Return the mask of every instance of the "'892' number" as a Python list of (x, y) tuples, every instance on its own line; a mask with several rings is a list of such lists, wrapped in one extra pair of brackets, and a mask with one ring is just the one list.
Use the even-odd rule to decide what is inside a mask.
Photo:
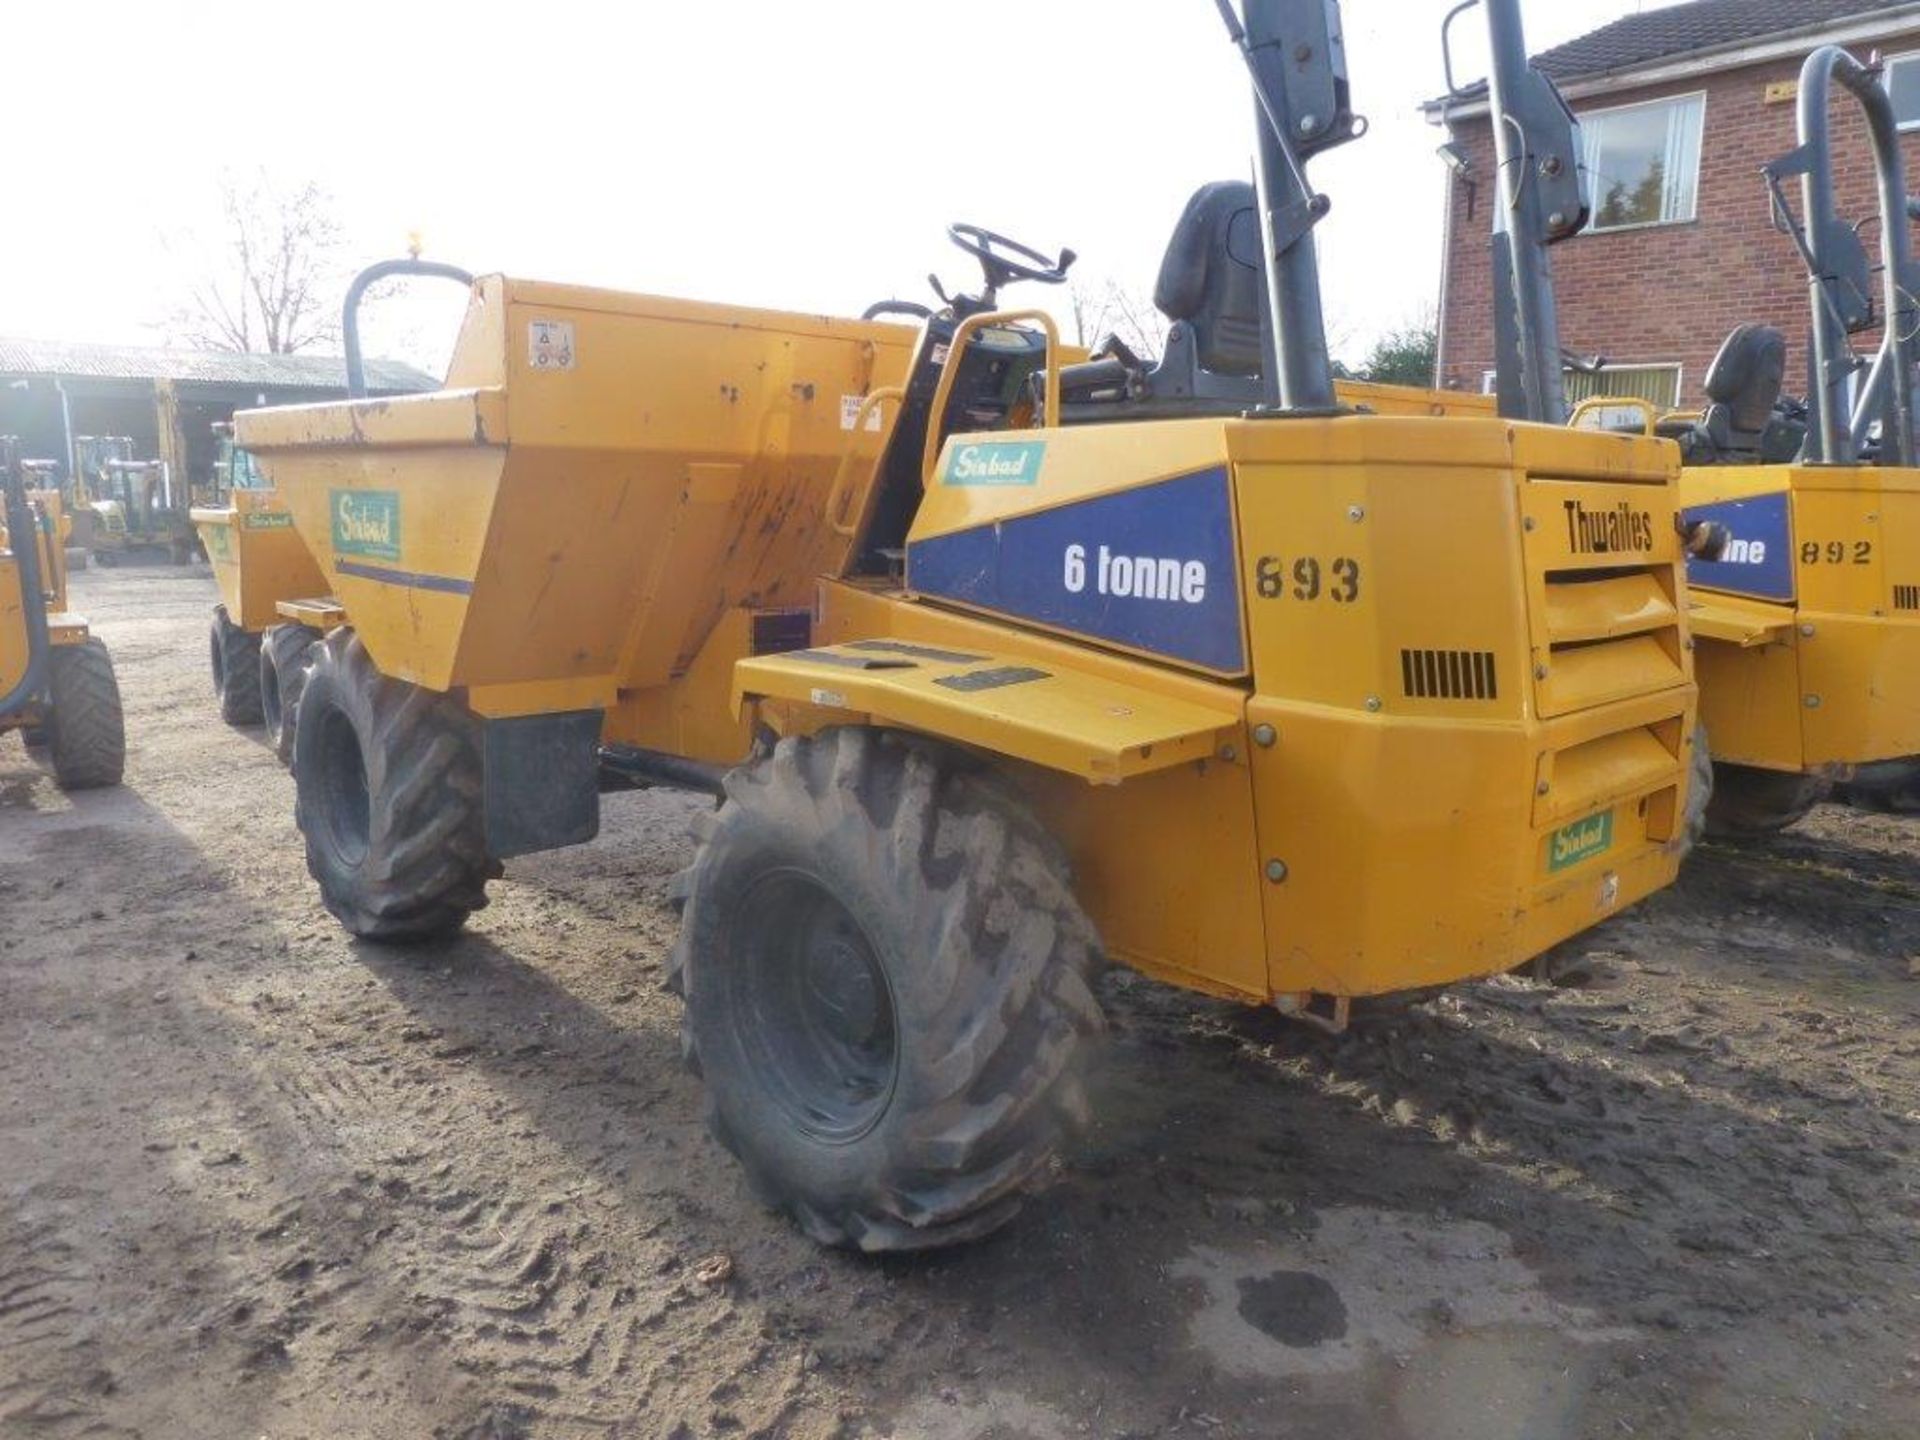
[(1338, 557), (1324, 563), (1316, 557), (1300, 557), (1287, 564), (1280, 556), (1266, 555), (1258, 558), (1255, 567), (1255, 588), (1259, 597), (1268, 600), (1293, 599), (1301, 601), (1329, 600), (1340, 605), (1359, 600), (1362, 584), (1361, 567), (1357, 559)]
[(1844, 541), (1836, 540), (1821, 542), (1809, 540), (1800, 546), (1800, 562), (1804, 567), (1824, 564), (1839, 565), (1843, 564), (1866, 565), (1871, 563), (1873, 545), (1869, 540)]

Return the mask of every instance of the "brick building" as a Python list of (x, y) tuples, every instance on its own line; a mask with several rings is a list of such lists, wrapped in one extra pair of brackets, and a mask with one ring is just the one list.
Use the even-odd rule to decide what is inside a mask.
[[(1592, 217), (1585, 232), (1553, 248), (1562, 344), (1573, 353), (1606, 357), (1603, 375), (1569, 374), (1570, 399), (1597, 393), (1640, 395), (1664, 405), (1699, 406), (1706, 369), (1725, 335), (1740, 321), (1766, 321), (1790, 337), (1789, 393), (1804, 394), (1809, 309), (1807, 279), (1791, 239), (1773, 228), (1762, 165), (1795, 148), (1797, 79), (1804, 57), (1823, 44), (1843, 44), (1861, 58), (1879, 51), (1903, 131), (1909, 191), (1920, 189), (1920, 3), (1865, 0), (1696, 0), (1631, 16), (1535, 57), (1537, 66), (1557, 82), (1580, 121)], [(1438, 365), (1443, 386), (1487, 389), (1494, 363), (1488, 243), (1498, 178), (1484, 89), (1477, 95), (1429, 104), (1428, 117), (1448, 127), (1455, 165), (1448, 191)], [(1840, 91), (1834, 100), (1836, 180), (1841, 215), (1873, 225), (1877, 209), (1869, 144), (1858, 104)], [(1799, 211), (1798, 181), (1787, 192)]]

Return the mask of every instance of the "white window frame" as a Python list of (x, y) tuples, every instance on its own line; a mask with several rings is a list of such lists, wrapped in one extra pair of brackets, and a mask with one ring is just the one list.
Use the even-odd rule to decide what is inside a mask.
[[(1684, 366), (1682, 362), (1609, 362), (1599, 367), (1599, 373), (1605, 374), (1617, 371), (1651, 371), (1672, 369), (1675, 378), (1674, 392), (1678, 406), (1678, 397), (1684, 395)], [(1497, 370), (1487, 369), (1481, 373), (1481, 394), (1489, 395), (1497, 393)], [(1577, 373), (1570, 367), (1564, 367), (1563, 376)]]
[[(1599, 367), (1599, 375), (1605, 375), (1618, 372), (1644, 372), (1671, 371), (1674, 378), (1673, 394), (1675, 398), (1671, 408), (1677, 409), (1684, 394), (1684, 366), (1682, 362), (1653, 361), (1649, 362), (1616, 362), (1610, 361)], [(1562, 374), (1570, 375), (1576, 373), (1569, 366)]]
[(1575, 114), (1583, 132), (1581, 165), (1585, 165), (1585, 127), (1590, 120), (1617, 113), (1696, 99), (1700, 106), (1700, 142), (1694, 158), (1693, 208), (1690, 215), (1602, 227), (1598, 226), (1599, 197), (1593, 193), (1595, 177), (1588, 173), (1590, 212), (1587, 223), (1579, 233), (1583, 236), (1621, 233), (1660, 227), (1698, 223), (1701, 173), (1704, 163), (1705, 139), (1708, 116), (1708, 95), (1705, 89), (1660, 96), (1619, 105), (1591, 108)]
[[(1904, 61), (1920, 64), (1920, 50), (1913, 50), (1883, 57), (1884, 65), (1881, 83), (1891, 100), (1891, 80), (1893, 68)], [(1913, 120), (1897, 123), (1900, 133), (1910, 133), (1920, 130), (1920, 115)]]

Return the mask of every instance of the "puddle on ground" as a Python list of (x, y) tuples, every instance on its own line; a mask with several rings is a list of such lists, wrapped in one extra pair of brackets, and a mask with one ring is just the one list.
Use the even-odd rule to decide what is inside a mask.
[(1323, 1212), (1315, 1231), (1233, 1251), (1198, 1246), (1169, 1269), (1173, 1278), (1199, 1283), (1204, 1297), (1190, 1324), (1190, 1339), (1221, 1371), (1248, 1379), (1352, 1373), (1379, 1359), (1404, 1361), (1441, 1349), (1464, 1357), (1476, 1336), (1500, 1337), (1496, 1349), (1508, 1347), (1508, 1337), (1530, 1331), (1574, 1347), (1630, 1339), (1635, 1331), (1604, 1326), (1594, 1314), (1557, 1302), (1542, 1290), (1538, 1277), (1515, 1257), (1507, 1234), (1483, 1224), (1344, 1207)]

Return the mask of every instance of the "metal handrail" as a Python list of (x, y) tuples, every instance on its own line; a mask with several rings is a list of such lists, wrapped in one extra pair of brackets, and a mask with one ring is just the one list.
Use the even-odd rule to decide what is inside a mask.
[(883, 403), (904, 401), (907, 392), (904, 386), (877, 387), (864, 398), (855, 413), (848, 443), (839, 463), (828, 495), (825, 510), (832, 532), (844, 538), (852, 538), (856, 532), (856, 527), (839, 516), (843, 493), (867, 420)]
[(1041, 424), (1057, 424), (1060, 413), (1060, 338), (1057, 324), (1051, 315), (1040, 309), (1023, 310), (985, 312), (971, 316), (961, 322), (949, 343), (948, 358), (935, 391), (929, 416), (922, 458), (922, 480), (924, 486), (931, 486), (942, 439), (941, 425), (959, 370), (959, 363), (967, 344), (975, 333), (991, 325), (1027, 321), (1039, 324), (1046, 334), (1044, 409)]

